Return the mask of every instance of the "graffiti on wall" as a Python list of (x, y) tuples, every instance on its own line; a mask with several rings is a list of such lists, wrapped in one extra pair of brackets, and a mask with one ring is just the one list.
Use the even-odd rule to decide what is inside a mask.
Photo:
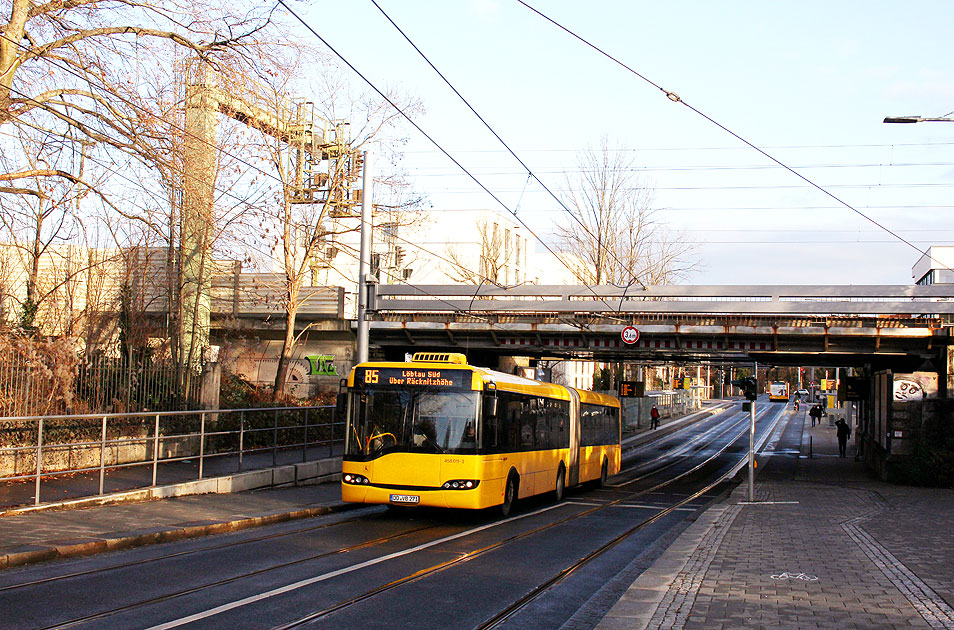
[(937, 397), (938, 387), (938, 374), (935, 372), (915, 372), (908, 374), (902, 374), (898, 373), (894, 374), (894, 384), (893, 399), (896, 401), (904, 401), (921, 400), (924, 398), (933, 398)]
[(305, 359), (308, 360), (310, 367), (309, 375), (334, 376), (339, 375), (334, 364), (335, 355), (315, 355), (311, 356), (306, 356)]

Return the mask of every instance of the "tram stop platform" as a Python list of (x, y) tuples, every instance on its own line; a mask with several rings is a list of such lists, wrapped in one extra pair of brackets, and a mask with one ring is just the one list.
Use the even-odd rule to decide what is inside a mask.
[(623, 586), (618, 600), (596, 626), (599, 630), (799, 628), (854, 630), (932, 628), (954, 629), (954, 538), (950, 522), (954, 514), (954, 490), (896, 486), (874, 479), (855, 458), (850, 441), (846, 458), (839, 457), (835, 429), (824, 422), (812, 428), (804, 406), (800, 412), (786, 411), (784, 418), (789, 424), (774, 454), (760, 454), (754, 501), (748, 502), (748, 483), (739, 484), (727, 500), (708, 508), (635, 581)]
[[(954, 543), (950, 522), (954, 512), (954, 491), (889, 485), (869, 476), (849, 445), (848, 458), (839, 458), (834, 429), (825, 423), (812, 428), (804, 410), (783, 412), (787, 427), (774, 452), (760, 455), (754, 503), (747, 502), (748, 486), (743, 482), (726, 499), (701, 512), (645, 571), (645, 559), (634, 558), (632, 576), (627, 570), (606, 585), (565, 627), (608, 630), (748, 628), (830, 628), (835, 629), (954, 628)], [(9, 510), (0, 517), (0, 569), (54, 559), (230, 531), (355, 508), (342, 502), (337, 482), (90, 506), (55, 505), (39, 510)], [(680, 418), (662, 422), (659, 433), (674, 429)], [(644, 429), (626, 440), (650, 439), (653, 432)]]

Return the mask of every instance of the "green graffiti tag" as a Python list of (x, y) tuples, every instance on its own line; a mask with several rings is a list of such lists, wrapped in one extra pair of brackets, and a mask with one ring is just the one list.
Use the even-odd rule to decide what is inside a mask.
[(316, 355), (304, 357), (309, 361), (310, 367), (309, 375), (339, 376), (334, 363), (334, 355)]

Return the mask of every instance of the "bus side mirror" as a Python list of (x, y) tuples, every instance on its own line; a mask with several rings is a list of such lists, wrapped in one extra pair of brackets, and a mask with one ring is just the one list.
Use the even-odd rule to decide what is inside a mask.
[(487, 397), (485, 400), (485, 407), (487, 415), (494, 418), (497, 416), (498, 408), (498, 399), (495, 392), (492, 397)]
[(498, 435), (499, 430), (498, 423), (498, 400), (495, 383), (485, 383), (485, 393), (483, 397), (482, 424), (483, 429), (480, 435), (480, 439), (483, 448), (496, 448), (499, 442)]
[(345, 379), (341, 379), (339, 383), (339, 390), (336, 398), (335, 413), (336, 419), (340, 419), (343, 418), (347, 410), (347, 383)]

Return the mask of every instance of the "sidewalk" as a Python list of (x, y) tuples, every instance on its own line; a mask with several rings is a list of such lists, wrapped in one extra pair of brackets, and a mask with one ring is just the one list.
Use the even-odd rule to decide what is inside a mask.
[[(954, 538), (950, 522), (954, 512), (954, 491), (889, 485), (872, 478), (853, 457), (854, 447), (849, 443), (849, 458), (839, 458), (835, 430), (825, 422), (812, 428), (803, 408), (797, 415), (789, 411), (789, 424), (776, 455), (760, 457), (755, 504), (747, 504), (747, 484), (739, 485), (728, 500), (707, 510), (632, 585), (597, 626), (601, 630), (787, 628), (878, 629), (885, 628), (954, 628)], [(810, 441), (814, 457), (808, 458)]]
[(46, 510), (0, 518), (0, 569), (58, 558), (87, 555), (148, 544), (227, 532), (346, 510), (362, 506), (341, 502), (339, 483), (271, 488), (236, 493), (191, 495), (152, 501), (113, 504), (65, 510)]

